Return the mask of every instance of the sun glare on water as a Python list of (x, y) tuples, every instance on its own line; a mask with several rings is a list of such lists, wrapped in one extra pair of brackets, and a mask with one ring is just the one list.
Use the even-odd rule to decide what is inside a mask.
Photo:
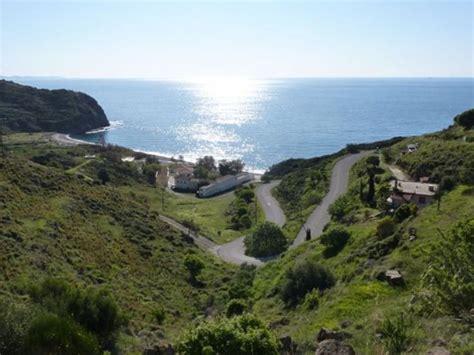
[(176, 132), (181, 139), (186, 141), (188, 146), (192, 147), (190, 152), (186, 152), (188, 156), (201, 156), (207, 154), (214, 155), (217, 159), (230, 158), (240, 158), (253, 151), (254, 147), (253, 143), (248, 141), (237, 132), (239, 128), (261, 119), (261, 106), (263, 101), (268, 99), (266, 91), (267, 82), (260, 80), (229, 77), (231, 78), (212, 78), (198, 79), (186, 82), (187, 90), (191, 92), (195, 99), (193, 111), (198, 118), (192, 122), (188, 122), (185, 126), (177, 127)]

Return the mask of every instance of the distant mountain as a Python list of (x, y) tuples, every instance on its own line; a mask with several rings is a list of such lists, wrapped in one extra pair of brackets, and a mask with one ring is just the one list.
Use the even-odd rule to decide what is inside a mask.
[(101, 127), (109, 126), (109, 122), (103, 110), (95, 99), (83, 93), (67, 90), (54, 90), (38, 89), (33, 87), (21, 85), (11, 81), (0, 80), (0, 128), (7, 132), (28, 132), (51, 131), (65, 133), (81, 133)]

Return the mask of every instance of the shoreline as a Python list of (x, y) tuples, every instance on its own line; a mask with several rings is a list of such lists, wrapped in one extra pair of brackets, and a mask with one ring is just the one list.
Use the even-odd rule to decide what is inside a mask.
[[(50, 138), (61, 145), (66, 146), (75, 146), (83, 144), (92, 145), (97, 145), (99, 144), (87, 141), (74, 138), (71, 137), (70, 134), (60, 133), (52, 133)], [(184, 160), (179, 160), (172, 157), (162, 155), (141, 150), (124, 147), (134, 152), (147, 154), (158, 158), (159, 163), (171, 163), (182, 162), (190, 164), (194, 164), (196, 163)], [(262, 175), (263, 177), (263, 173), (260, 169), (259, 171), (245, 171), (255, 175), (259, 179)]]

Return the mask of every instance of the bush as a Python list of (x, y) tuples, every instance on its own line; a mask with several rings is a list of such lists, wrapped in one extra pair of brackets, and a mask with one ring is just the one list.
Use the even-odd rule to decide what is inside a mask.
[(286, 272), (283, 286), (281, 287), (280, 294), (282, 300), (289, 305), (293, 305), (296, 304), (305, 297), (307, 293), (313, 290), (324, 290), (331, 287), (335, 284), (335, 279), (331, 272), (322, 266), (311, 261), (305, 261), (297, 264)]
[(468, 322), (473, 322), (469, 312), (474, 308), (474, 271), (474, 219), (471, 218), (463, 221), (454, 226), (448, 234), (443, 236), (442, 240), (435, 247), (432, 253), (431, 262), (430, 266), (423, 277), (423, 288), (430, 291), (423, 294), (426, 308), (437, 313), (452, 315), (464, 319)]
[(240, 217), (239, 222), (240, 226), (244, 229), (247, 229), (251, 227), (252, 223), (250, 217), (246, 214), (244, 214), (244, 215)]
[(396, 227), (396, 223), (394, 221), (391, 217), (386, 217), (380, 221), (377, 226), (376, 232), (377, 236), (381, 239), (385, 238), (391, 235), (395, 232)]
[(91, 355), (100, 353), (96, 338), (69, 318), (59, 316), (51, 314), (44, 314), (36, 319), (32, 324), (27, 337), (26, 344), (29, 354), (50, 354), (65, 355), (69, 354), (74, 355)]
[(231, 284), (229, 288), (228, 295), (229, 299), (246, 299), (251, 296), (253, 281), (254, 281), (256, 268), (254, 265), (250, 265), (243, 263), (240, 267), (235, 275), (232, 279)]
[(470, 109), (458, 115), (454, 118), (455, 123), (465, 128), (466, 129), (471, 129), (474, 125), (474, 109)]
[(163, 307), (157, 307), (153, 309), (152, 313), (153, 317), (157, 324), (162, 325), (166, 317), (166, 315), (165, 311)]
[(316, 290), (310, 291), (312, 292), (307, 293), (304, 299), (303, 305), (305, 309), (309, 310), (313, 310), (318, 308), (319, 304), (319, 292)]
[(196, 280), (196, 278), (201, 272), (205, 265), (203, 261), (198, 257), (194, 255), (188, 254), (185, 258), (184, 265), (189, 272), (192, 280)]
[(456, 184), (456, 178), (453, 176), (450, 175), (442, 177), (440, 182), (439, 187), (440, 192), (449, 191), (453, 190)]
[(246, 237), (244, 241), (246, 249), (246, 254), (249, 255), (259, 257), (264, 257), (276, 255), (284, 251), (287, 246), (287, 240), (283, 232), (276, 224), (269, 222), (265, 222), (260, 224), (253, 233)]
[(247, 354), (271, 355), (278, 354), (278, 344), (277, 339), (264, 323), (254, 316), (249, 314), (237, 316), (230, 319), (224, 318), (203, 322), (197, 326), (191, 328), (182, 335), (178, 340), (177, 349), (180, 354), (226, 354), (230, 355)]
[(234, 316), (243, 314), (247, 309), (247, 304), (244, 300), (238, 299), (233, 299), (227, 304), (226, 309), (226, 316), (230, 318)]
[(349, 239), (351, 235), (349, 231), (342, 227), (334, 227), (323, 233), (320, 238), (321, 243), (326, 246), (326, 252), (327, 256), (336, 254), (343, 249)]
[[(400, 222), (404, 221), (406, 219), (412, 215), (412, 211), (413, 209), (414, 208), (411, 206), (415, 204), (404, 204), (400, 206), (399, 206), (396, 211), (395, 210), (394, 217), (395, 221)], [(389, 234), (389, 235), (393, 233), (393, 232)]]
[(402, 353), (406, 349), (407, 345), (408, 337), (407, 333), (408, 325), (405, 320), (402, 313), (399, 317), (393, 320), (389, 318), (384, 321), (381, 328), (380, 333), (382, 337), (382, 341), (389, 355), (397, 355)]
[(349, 196), (345, 195), (341, 196), (342, 197), (337, 198), (335, 202), (329, 206), (329, 210), (328, 210), (331, 216), (335, 219), (339, 221), (348, 213), (349, 213), (351, 205)]
[(80, 325), (93, 334), (96, 335), (104, 349), (108, 349), (112, 348), (115, 338), (116, 332), (124, 322), (117, 305), (108, 292), (104, 290), (90, 289), (82, 290), (73, 288), (65, 282), (61, 280), (48, 278), (42, 282), (39, 286), (33, 287), (29, 290), (30, 295), (35, 302), (40, 304), (50, 312), (62, 317), (70, 317)]
[(35, 312), (31, 308), (26, 305), (16, 303), (9, 299), (2, 299), (0, 301), (0, 354), (21, 355), (26, 353), (25, 344), (25, 339), (32, 320), (35, 316)]
[(245, 188), (241, 190), (237, 192), (236, 193), (236, 194), (238, 198), (243, 200), (247, 203), (249, 203), (254, 199), (255, 195), (255, 194), (252, 190), (248, 188)]

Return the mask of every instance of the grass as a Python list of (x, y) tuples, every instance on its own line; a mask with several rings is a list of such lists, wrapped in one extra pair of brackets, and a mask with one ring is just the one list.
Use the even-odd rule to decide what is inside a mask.
[[(209, 199), (200, 199), (190, 194), (178, 194), (151, 187), (133, 187), (122, 187), (122, 190), (134, 194), (147, 201), (151, 208), (156, 211), (179, 221), (191, 221), (200, 227), (200, 233), (208, 237), (218, 244), (222, 244), (233, 240), (245, 234), (250, 233), (250, 229), (240, 231), (236, 231), (229, 228), (229, 217), (226, 213), (230, 205), (236, 198), (233, 192), (229, 192)], [(262, 209), (257, 205), (258, 213), (258, 220), (263, 221), (264, 217)]]

